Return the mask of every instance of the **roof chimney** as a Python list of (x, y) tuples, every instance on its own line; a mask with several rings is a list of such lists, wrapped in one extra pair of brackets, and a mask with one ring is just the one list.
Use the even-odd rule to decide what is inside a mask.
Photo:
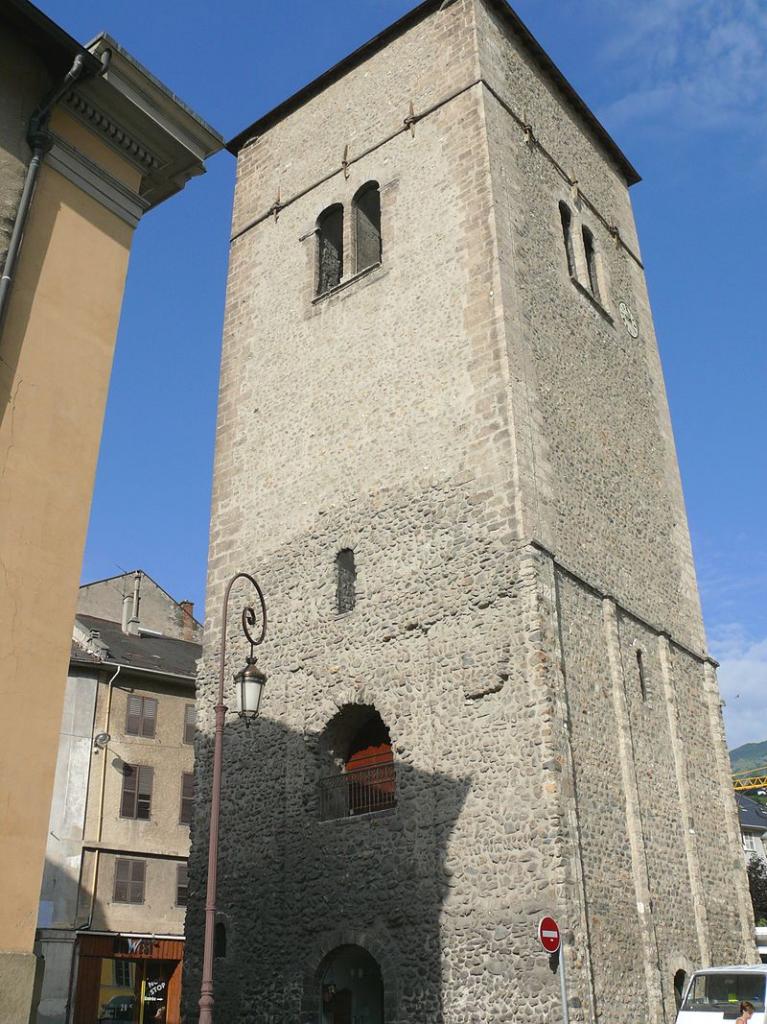
[(140, 622), (139, 614), (140, 598), (140, 587), (142, 575), (141, 571), (137, 570), (134, 575), (133, 592), (131, 602), (131, 615), (127, 625), (127, 632), (132, 635), (138, 635)]
[(122, 619), (121, 624), (122, 632), (126, 635), (129, 631), (128, 626), (131, 613), (132, 597), (131, 593), (127, 592), (123, 595), (122, 604)]
[(183, 600), (178, 603), (182, 613), (182, 632), (184, 640), (192, 641), (194, 638), (195, 624), (193, 615), (194, 603), (189, 600)]

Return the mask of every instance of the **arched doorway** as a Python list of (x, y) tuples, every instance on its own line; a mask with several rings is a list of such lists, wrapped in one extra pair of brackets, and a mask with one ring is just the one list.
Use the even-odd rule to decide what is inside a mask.
[(686, 972), (681, 969), (674, 974), (674, 992), (677, 1011), (680, 1007), (683, 999), (686, 980)]
[(320, 1020), (323, 1024), (383, 1024), (384, 989), (380, 967), (374, 958), (360, 946), (345, 945), (337, 948), (327, 956), (321, 970), (321, 1003)]

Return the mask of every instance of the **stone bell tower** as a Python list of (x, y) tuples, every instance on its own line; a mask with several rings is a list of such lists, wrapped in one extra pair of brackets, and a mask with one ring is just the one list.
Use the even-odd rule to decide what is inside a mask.
[(661, 1024), (675, 1016), (675, 989), (695, 965), (753, 960), (752, 923), (713, 665), (706, 648), (679, 476), (642, 262), (628, 195), (638, 173), (503, 0), (429, 0), (231, 141), (238, 163), (221, 380), (208, 587), (209, 621), (200, 686), (199, 799), (193, 841), (186, 992), (191, 1013), (199, 988), (212, 722), (222, 589), (236, 571), (253, 572), (266, 592), (271, 624), (260, 662), (269, 675), (261, 716), (250, 730), (232, 715), (225, 743), (219, 908), (227, 955), (216, 960), (216, 1004), (225, 1021), (396, 1024), (534, 1023), (557, 1016), (558, 981), (535, 939), (538, 918), (550, 912), (564, 928), (572, 1020)]

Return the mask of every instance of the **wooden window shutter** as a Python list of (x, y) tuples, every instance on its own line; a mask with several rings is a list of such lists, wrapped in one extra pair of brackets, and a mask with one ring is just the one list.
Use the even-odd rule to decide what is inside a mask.
[(194, 775), (191, 773), (182, 773), (180, 823), (184, 824), (191, 824), (193, 819), (194, 807)]
[(177, 865), (176, 894), (176, 906), (187, 906), (188, 892), (188, 868), (186, 863)]
[(141, 860), (126, 859), (118, 858), (115, 862), (115, 876), (113, 900), (117, 902), (140, 904), (144, 902), (146, 865), (145, 861)]
[(136, 810), (135, 817), (139, 819), (146, 820), (150, 819), (152, 794), (153, 786), (153, 768), (145, 766), (140, 766), (137, 771), (138, 779), (136, 802)]
[(135, 766), (127, 764), (123, 765), (123, 778), (122, 795), (120, 813), (122, 817), (134, 818), (136, 815), (136, 797), (138, 782), (138, 772)]
[(184, 729), (184, 735), (183, 739), (184, 743), (191, 744), (194, 742), (196, 727), (196, 708), (194, 704), (188, 704), (185, 706)]
[(145, 697), (142, 700), (143, 709), (142, 720), (142, 728), (141, 735), (147, 738), (155, 738), (157, 714), (157, 700), (153, 698)]
[(125, 730), (127, 735), (141, 736), (147, 738), (154, 738), (156, 730), (157, 710), (157, 702), (156, 698), (129, 695), (127, 703), (126, 725)]
[(126, 725), (125, 730), (127, 735), (133, 735), (137, 736), (141, 734), (142, 708), (142, 698), (134, 695), (128, 695), (127, 708)]
[(125, 859), (117, 859), (115, 863), (115, 871), (114, 894), (113, 898), (115, 902), (128, 902), (130, 878), (131, 872), (130, 868), (131, 862)]
[(139, 860), (133, 860), (128, 862), (131, 867), (130, 891), (129, 892), (130, 898), (129, 902), (134, 903), (143, 903), (145, 894), (145, 883), (146, 865), (145, 861)]

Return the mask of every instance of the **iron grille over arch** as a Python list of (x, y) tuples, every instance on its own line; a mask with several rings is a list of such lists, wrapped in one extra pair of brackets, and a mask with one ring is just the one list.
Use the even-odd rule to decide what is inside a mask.
[(355, 240), (356, 272), (358, 273), (381, 262), (382, 256), (381, 213), (380, 188), (377, 181), (369, 181), (356, 192), (353, 201)]
[(344, 213), (342, 204), (334, 204), (323, 211), (317, 219), (318, 259), (317, 294), (321, 295), (340, 284), (344, 270), (343, 250), (344, 222)]
[(346, 705), (329, 723), (321, 739), (322, 772), (319, 789), (321, 820), (327, 820), (351, 817), (391, 809), (396, 805), (396, 773), (389, 730), (376, 709), (369, 705)]

